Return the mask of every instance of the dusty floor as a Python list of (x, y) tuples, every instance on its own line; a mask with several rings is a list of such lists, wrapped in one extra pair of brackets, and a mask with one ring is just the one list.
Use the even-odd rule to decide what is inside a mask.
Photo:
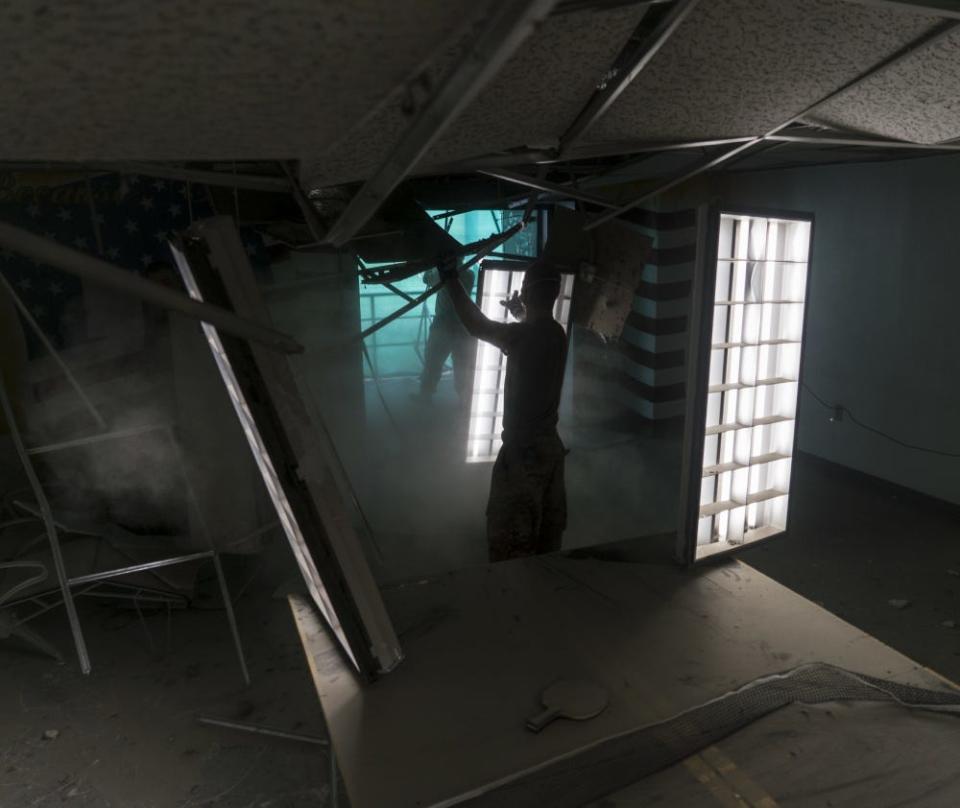
[[(311, 808), (329, 805), (329, 758), (325, 747), (200, 725), (195, 716), (206, 715), (254, 723), (324, 738), (324, 725), (286, 602), (264, 590), (243, 596), (238, 606), (238, 616), (253, 683), (248, 689), (242, 681), (222, 610), (191, 610), (143, 615), (86, 602), (81, 613), (94, 666), (93, 674), (85, 678), (76, 667), (62, 611), (39, 618), (34, 626), (62, 649), (67, 660), (64, 666), (4, 644), (0, 653), (3, 716), (0, 737), (0, 807), (21, 808), (68, 805), (80, 808)], [(46, 731), (55, 730), (56, 738), (44, 738)]]
[[(960, 682), (960, 507), (941, 506), (801, 455), (794, 464), (791, 527), (787, 535), (741, 553), (742, 560), (917, 661), (956, 682)], [(890, 600), (908, 601), (902, 609), (891, 606)]]
[[(262, 580), (239, 599), (238, 616), (254, 683), (247, 689), (241, 681), (223, 612), (214, 608), (145, 614), (86, 602), (82, 614), (95, 667), (92, 676), (82, 677), (71, 655), (62, 666), (0, 640), (0, 807), (15, 808), (73, 805), (82, 808), (292, 808), (330, 805), (329, 762), (326, 748), (199, 725), (195, 716), (204, 713), (323, 737), (323, 722), (286, 602), (272, 597), (275, 581)], [(793, 525), (789, 536), (745, 552), (742, 559), (948, 678), (960, 681), (960, 631), (941, 624), (960, 620), (960, 519), (955, 511), (937, 509), (801, 458), (795, 466)], [(66, 652), (71, 644), (62, 611), (41, 617), (34, 626)], [(889, 606), (891, 598), (911, 601), (905, 609)], [(57, 730), (57, 738), (45, 739), (46, 730)]]

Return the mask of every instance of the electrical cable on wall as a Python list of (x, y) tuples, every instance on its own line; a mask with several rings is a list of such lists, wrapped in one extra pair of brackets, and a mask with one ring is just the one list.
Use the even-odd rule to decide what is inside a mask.
[(801, 386), (820, 404), (825, 408), (840, 415), (845, 415), (856, 425), (867, 431), (877, 435), (904, 448), (950, 458), (960, 458), (960, 453), (941, 450), (908, 443), (860, 421), (849, 409), (841, 405), (830, 405), (804, 382)]

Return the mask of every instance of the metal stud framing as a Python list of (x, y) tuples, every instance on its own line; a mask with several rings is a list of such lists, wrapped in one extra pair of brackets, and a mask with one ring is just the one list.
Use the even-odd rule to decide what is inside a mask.
[(403, 178), (408, 175), (431, 145), (499, 70), (553, 8), (557, 0), (518, 0), (508, 3), (498, 3), (477, 35), (471, 39), (467, 51), (459, 63), (441, 84), (382, 164), (364, 184), (326, 235), (327, 242), (337, 247), (342, 246), (364, 225)]

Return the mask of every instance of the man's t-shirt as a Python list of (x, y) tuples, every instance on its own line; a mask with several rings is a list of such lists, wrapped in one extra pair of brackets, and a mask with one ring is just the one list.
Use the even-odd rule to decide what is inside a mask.
[(528, 444), (540, 437), (555, 434), (566, 358), (566, 335), (559, 323), (552, 319), (527, 323), (523, 322), (506, 325), (498, 342), (508, 357), (505, 384), (503, 432), (502, 437), (505, 443)]

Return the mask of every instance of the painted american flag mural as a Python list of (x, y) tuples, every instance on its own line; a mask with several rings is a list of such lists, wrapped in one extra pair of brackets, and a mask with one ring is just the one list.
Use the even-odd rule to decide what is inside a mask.
[[(14, 173), (0, 177), (0, 219), (70, 247), (100, 257), (117, 266), (141, 274), (154, 264), (171, 262), (166, 242), (171, 233), (186, 229), (192, 220), (212, 215), (214, 211), (205, 186), (138, 175), (105, 174), (88, 178), (82, 174)], [(82, 292), (81, 281), (75, 277), (5, 250), (0, 252), (0, 269), (54, 345), (64, 347), (67, 324)], [(252, 263), (257, 267), (269, 261), (261, 238), (254, 230), (240, 230)], [(32, 356), (41, 348), (27, 327)]]

